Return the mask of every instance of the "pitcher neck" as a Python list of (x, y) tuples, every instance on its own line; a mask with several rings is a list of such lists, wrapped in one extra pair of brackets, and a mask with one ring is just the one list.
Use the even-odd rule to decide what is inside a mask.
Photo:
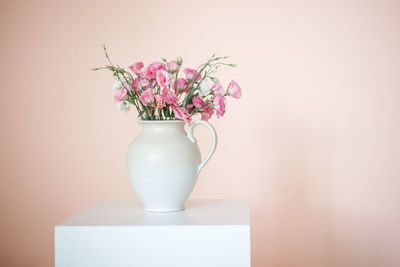
[(148, 132), (149, 131), (153, 132), (158, 131), (169, 131), (167, 132), (176, 131), (180, 131), (178, 132), (184, 131), (184, 128), (185, 122), (180, 120), (139, 120), (138, 124), (142, 126), (142, 131)]

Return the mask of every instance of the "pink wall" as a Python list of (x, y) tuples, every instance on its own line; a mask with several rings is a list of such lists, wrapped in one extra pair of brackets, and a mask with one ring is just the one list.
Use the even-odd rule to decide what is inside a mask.
[[(400, 29), (400, 1), (212, 1), (190, 1), (70, 1), (0, 1), (0, 116), (1, 120), (0, 143), (0, 265), (40, 267), (53, 265), (53, 226), (98, 200), (136, 198), (125, 171), (125, 154), (128, 144), (139, 132), (135, 112), (124, 115), (113, 106), (111, 88), (112, 78), (108, 72), (90, 72), (89, 68), (106, 63), (100, 45), (106, 43), (114, 60), (125, 66), (140, 59), (146, 62), (164, 57), (171, 58), (181, 54), (186, 64), (197, 65), (216, 52), (222, 55), (230, 55), (239, 68), (220, 72), (224, 82), (235, 76), (245, 94), (240, 101), (229, 100), (226, 118), (212, 121), (218, 131), (220, 142), (215, 156), (202, 173), (192, 198), (250, 198), (252, 207), (253, 266), (339, 267), (396, 267), (400, 266)], [(210, 142), (206, 129), (197, 131), (203, 151)]]

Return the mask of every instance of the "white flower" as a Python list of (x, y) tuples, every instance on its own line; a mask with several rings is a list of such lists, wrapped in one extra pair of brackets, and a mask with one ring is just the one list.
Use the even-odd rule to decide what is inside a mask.
[(202, 96), (206, 96), (209, 93), (210, 89), (206, 80), (202, 80), (200, 83), (199, 88), (200, 88), (200, 92)]
[(121, 89), (122, 85), (122, 84), (120, 80), (115, 80), (112, 86), (112, 90), (115, 90), (113, 91)]
[(128, 102), (124, 101), (121, 101), (117, 103), (117, 105), (118, 109), (122, 111), (127, 112), (130, 110), (130, 106)]

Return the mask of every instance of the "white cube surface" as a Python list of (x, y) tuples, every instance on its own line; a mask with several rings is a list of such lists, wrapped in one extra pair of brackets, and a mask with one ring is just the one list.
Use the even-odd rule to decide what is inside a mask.
[(64, 267), (168, 267), (251, 267), (250, 238), (250, 219), (249, 202), (245, 200), (189, 200), (184, 211), (164, 213), (145, 212), (140, 202), (135, 200), (108, 200), (98, 202), (55, 227), (55, 267)]

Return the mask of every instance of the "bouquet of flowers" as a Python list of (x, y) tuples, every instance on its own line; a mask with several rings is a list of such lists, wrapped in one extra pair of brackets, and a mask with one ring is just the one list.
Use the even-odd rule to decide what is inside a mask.
[(237, 65), (225, 63), (225, 60), (229, 57), (218, 57), (214, 55), (205, 63), (200, 65), (197, 69), (185, 68), (183, 70), (185, 77), (179, 77), (183, 61), (180, 57), (175, 60), (168, 61), (163, 58), (161, 62), (154, 62), (144, 67), (143, 61), (135, 63), (129, 67), (130, 71), (113, 64), (110, 59), (105, 46), (104, 45), (105, 56), (110, 64), (103, 67), (92, 69), (94, 70), (107, 69), (112, 71), (115, 81), (112, 87), (115, 92), (115, 103), (119, 109), (126, 112), (130, 110), (131, 106), (135, 106), (138, 112), (138, 117), (143, 120), (167, 120), (180, 119), (190, 124), (193, 116), (197, 114), (201, 114), (201, 120), (207, 121), (215, 113), (218, 118), (224, 116), (226, 103), (226, 97), (229, 96), (236, 98), (240, 98), (242, 94), (239, 85), (233, 80), (231, 80), (226, 91), (215, 76), (216, 71), (222, 66), (227, 66), (234, 67)]

